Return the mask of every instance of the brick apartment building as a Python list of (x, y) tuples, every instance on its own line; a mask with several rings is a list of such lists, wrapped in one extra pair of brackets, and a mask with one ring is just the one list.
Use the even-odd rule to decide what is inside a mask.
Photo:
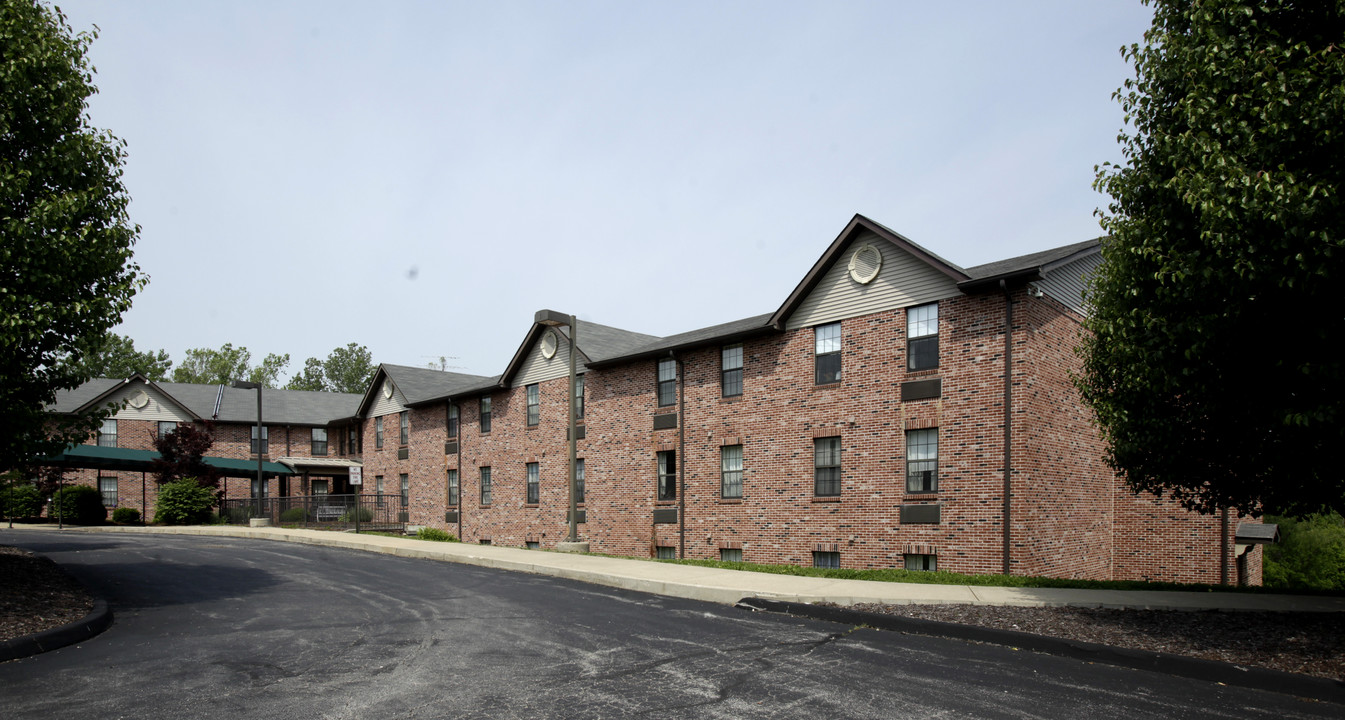
[[(1101, 439), (1071, 384), (1086, 276), (1099, 262), (1099, 243), (1091, 241), (971, 268), (960, 268), (868, 218), (855, 216), (775, 312), (662, 338), (583, 321), (578, 329), (580, 530), (595, 552), (639, 556), (704, 558), (843, 567), (885, 567), (1105, 579), (1259, 583), (1261, 565), (1254, 524), (1233, 515), (1199, 516), (1166, 501), (1133, 493), (1104, 465)], [(366, 491), (399, 496), (408, 523), (449, 529), (467, 542), (548, 548), (567, 537), (569, 329), (534, 323), (501, 376), (485, 377), (383, 364), (363, 396), (269, 390), (264, 393), (270, 448), (262, 451), (299, 474), (267, 492), (288, 495), (348, 491), (347, 468), (361, 466)], [(55, 410), (66, 413), (107, 401), (127, 401), (114, 419), (119, 438), (141, 448), (153, 422), (202, 422), (221, 400), (215, 454), (251, 459), (255, 393), (231, 388), (148, 383), (98, 379), (62, 398)], [(230, 480), (229, 494), (247, 496), (248, 480)]]

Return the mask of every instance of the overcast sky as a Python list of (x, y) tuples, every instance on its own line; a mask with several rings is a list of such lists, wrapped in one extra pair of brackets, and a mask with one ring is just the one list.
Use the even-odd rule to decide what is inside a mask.
[(887, 225), (954, 263), (970, 266), (1099, 236), (1093, 166), (1118, 160), (1122, 112), (1110, 96), (1131, 73), (1118, 48), (1139, 41), (1153, 14), (1137, 0), (942, 2), (315, 2), (65, 0), (59, 3), (75, 30), (101, 29), (91, 51), (100, 92), (90, 103), (92, 122), (127, 141), (131, 219), (142, 227), (135, 259), (151, 279), (118, 330), (142, 349), (166, 349), (176, 363), (187, 348), (244, 345), (254, 354), (290, 353), (290, 372), (350, 341), (368, 346), (376, 362), (422, 366), (442, 355), (461, 373), (501, 373), (541, 307), (576, 313), (582, 319), (662, 336), (775, 310), (856, 212)]

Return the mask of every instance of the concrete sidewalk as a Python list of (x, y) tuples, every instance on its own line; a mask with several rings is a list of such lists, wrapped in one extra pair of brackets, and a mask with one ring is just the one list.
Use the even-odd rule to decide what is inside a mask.
[[(806, 603), (967, 604), (1019, 606), (1061, 606), (1151, 609), (1312, 612), (1345, 612), (1345, 598), (1224, 592), (1196, 592), (1039, 589), (898, 583), (806, 577), (718, 569), (642, 560), (571, 554), (498, 546), (423, 541), (417, 539), (314, 530), (218, 526), (159, 527), (105, 526), (67, 529), (63, 532), (100, 533), (177, 534), (273, 540), (384, 553), (404, 557), (446, 561), (557, 577), (663, 595), (729, 604), (751, 597)], [(50, 526), (15, 525), (15, 529), (55, 529)]]

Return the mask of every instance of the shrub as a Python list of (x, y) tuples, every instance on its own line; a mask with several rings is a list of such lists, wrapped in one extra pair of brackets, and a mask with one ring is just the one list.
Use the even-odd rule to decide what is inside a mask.
[(281, 522), (302, 522), (309, 520), (309, 513), (307, 509), (303, 507), (293, 507), (279, 514)]
[(107, 508), (103, 506), (102, 494), (95, 488), (85, 485), (71, 485), (57, 490), (48, 509), (48, 518), (54, 520), (58, 518), (65, 523), (80, 525), (93, 525), (105, 523), (107, 516)]
[(1300, 518), (1267, 516), (1265, 521), (1278, 523), (1280, 531), (1280, 543), (1264, 546), (1263, 582), (1266, 587), (1290, 589), (1345, 590), (1345, 520), (1338, 513), (1310, 515)]
[[(358, 511), (359, 522), (371, 522), (373, 519), (373, 511), (369, 508), (360, 507)], [(354, 522), (357, 510), (353, 508), (340, 517), (338, 521), (345, 522)]]
[(215, 491), (199, 486), (195, 479), (189, 478), (174, 482), (161, 484), (155, 516), (155, 523), (175, 525), (206, 523), (210, 520), (215, 499)]
[(112, 514), (112, 522), (120, 524), (132, 524), (137, 523), (141, 520), (141, 515), (140, 511), (134, 508), (125, 507), (115, 508)]
[(0, 508), (3, 508), (3, 515), (16, 518), (35, 518), (41, 515), (45, 503), (41, 494), (36, 487), (30, 484), (15, 484), (14, 486), (0, 490)]
[(458, 542), (457, 537), (451, 533), (432, 527), (421, 527), (417, 533), (417, 538), (423, 540), (443, 542)]

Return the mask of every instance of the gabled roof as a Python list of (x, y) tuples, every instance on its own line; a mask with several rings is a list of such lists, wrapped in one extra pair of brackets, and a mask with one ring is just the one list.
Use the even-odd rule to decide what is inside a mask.
[(997, 286), (1000, 280), (1019, 282), (1038, 279), (1046, 272), (1089, 254), (1100, 252), (1100, 238), (972, 267), (966, 270), (969, 280), (959, 283), (959, 288), (966, 292), (974, 292), (987, 286)]
[[(582, 320), (579, 323), (577, 361), (587, 365), (600, 363), (610, 358), (618, 357), (637, 348), (659, 340), (658, 336), (653, 336)], [(507, 386), (517, 374), (534, 346), (548, 326), (534, 322), (503, 374), (498, 377), (497, 386), (502, 387)], [(555, 331), (568, 342), (569, 338), (569, 326), (557, 326)]]
[(776, 312), (771, 316), (770, 324), (777, 329), (783, 329), (788, 318), (794, 313), (853, 242), (859, 233), (866, 230), (890, 242), (954, 281), (960, 283), (971, 278), (966, 271), (890, 229), (861, 215), (856, 214)]
[[(95, 407), (130, 383), (141, 382), (155, 390), (194, 419), (209, 419), (229, 423), (256, 423), (256, 390), (211, 384), (173, 383), (155, 383), (137, 375), (124, 380), (96, 378), (73, 390), (59, 393), (52, 411), (60, 413), (83, 412)], [(322, 426), (333, 420), (352, 415), (361, 396), (352, 394), (298, 391), (267, 388), (262, 391), (263, 419), (267, 424), (284, 424)], [(215, 402), (220, 398), (220, 413), (215, 417)]]
[(131, 384), (140, 383), (154, 390), (190, 417), (198, 421), (203, 417), (162, 387), (139, 373), (124, 379), (95, 378), (70, 391), (58, 394), (56, 403), (52, 410), (63, 413), (84, 413), (104, 404), (111, 397)]
[(775, 333), (776, 329), (769, 323), (774, 313), (768, 313), (662, 338), (619, 355), (588, 363), (591, 368), (666, 355), (669, 351), (673, 352), (711, 344), (724, 344), (761, 335)]
[(459, 393), (465, 389), (475, 387), (494, 380), (488, 377), (400, 365), (380, 364), (358, 406), (357, 414), (363, 416), (372, 405), (384, 379), (389, 380), (405, 399), (408, 406), (427, 404)]

